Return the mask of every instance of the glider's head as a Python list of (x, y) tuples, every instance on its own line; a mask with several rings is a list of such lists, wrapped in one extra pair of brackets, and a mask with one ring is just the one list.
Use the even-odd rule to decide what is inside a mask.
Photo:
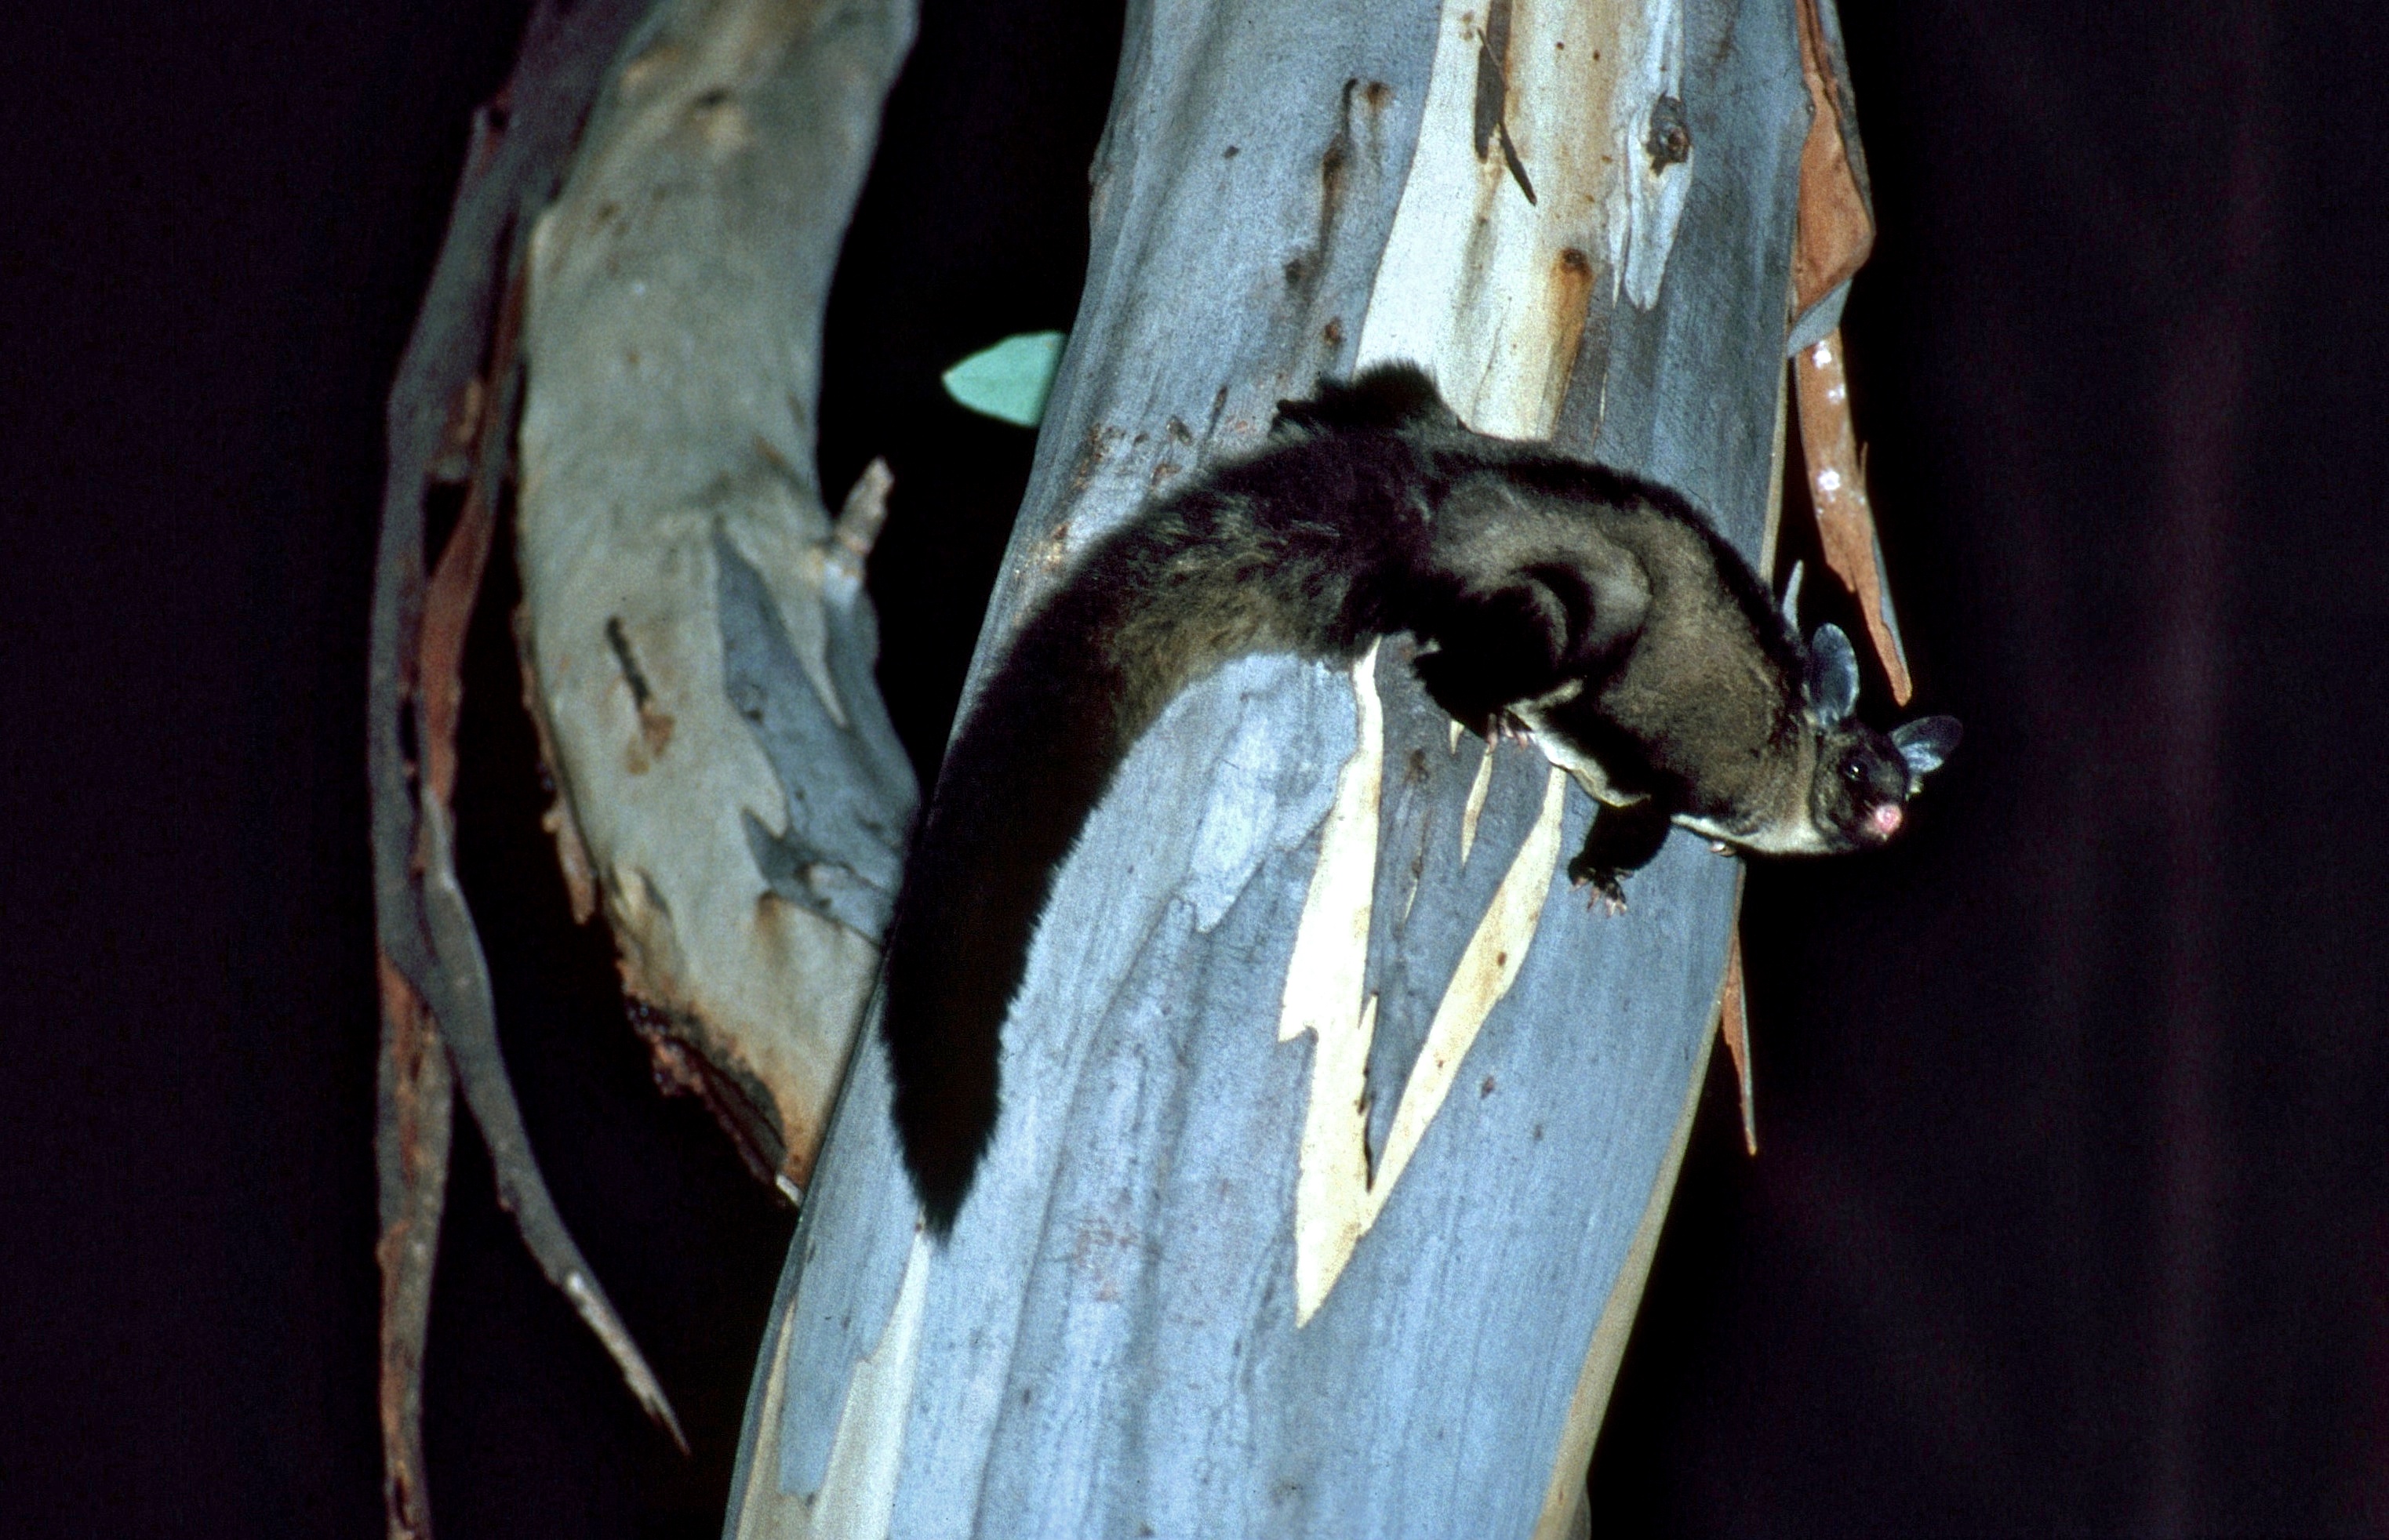
[(1826, 848), (1839, 850), (1873, 847), (1888, 841), (1904, 827), (1907, 805), (1922, 789), (1924, 777), (1945, 761), (1961, 738), (1961, 723), (1953, 717), (1934, 715), (1907, 723), (1884, 735), (1853, 719), (1859, 683), (1854, 650), (1845, 632), (1829, 624), (1817, 631), (1808, 645), (1807, 714), (1817, 733), (1818, 749), (1808, 812)]

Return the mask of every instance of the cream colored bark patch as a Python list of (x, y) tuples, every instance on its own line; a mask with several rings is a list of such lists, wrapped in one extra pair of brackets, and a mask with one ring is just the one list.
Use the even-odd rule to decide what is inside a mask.
[(1282, 997), (1278, 1037), (1283, 1042), (1309, 1030), (1315, 1037), (1310, 1096), (1300, 1155), (1296, 1216), (1298, 1320), (1307, 1323), (1369, 1222), (1356, 1199), (1366, 1196), (1365, 1069), (1375, 1006), (1361, 1000), (1373, 907), (1384, 753), (1384, 717), (1373, 680), (1378, 649), (1374, 644), (1352, 669), (1357, 717), (1356, 749), (1339, 775), (1300, 921)]
[(874, 1352), (855, 1365), (821, 1487), (811, 1502), (811, 1534), (841, 1540), (884, 1540), (889, 1533), (906, 1424), (914, 1388), (931, 1253), (926, 1238), (916, 1230), (898, 1297)]
[(736, 1495), (737, 1508), (731, 1540), (801, 1540), (808, 1521), (803, 1499), (782, 1494), (777, 1482), (778, 1439), (786, 1401), (787, 1363), (797, 1330), (796, 1306), (792, 1301), (777, 1323), (772, 1367), (753, 1427), (763, 1432), (748, 1459), (745, 1486)]
[(773, 1366), (754, 1428), (764, 1431), (751, 1459), (733, 1533), (735, 1540), (888, 1540), (906, 1429), (914, 1391), (932, 1248), (916, 1230), (896, 1300), (874, 1351), (854, 1363), (820, 1489), (810, 1495), (785, 1493), (778, 1479), (779, 1445), (790, 1344), (796, 1335), (795, 1305), (781, 1321)]
[(1418, 143), (1359, 341), (1357, 364), (1407, 359), (1428, 369), (1454, 411), (1478, 431), (1519, 439), (1548, 437), (1566, 391), (1590, 304), (1623, 290), (1644, 309), (1654, 301), (1689, 185), (1693, 152), (1680, 100), (1682, 21), (1677, 0), (1445, 0)]
[(1311, 1084), (1300, 1155), (1295, 1221), (1298, 1326), (1313, 1317), (1379, 1213), (1445, 1100), (1462, 1062), (1486, 1019), (1515, 981), (1556, 870), (1566, 780), (1556, 769), (1550, 772), (1539, 815), (1471, 936), (1404, 1087), (1373, 1180), (1366, 1150), (1368, 1061), (1377, 1001), (1363, 993), (1373, 897), (1384, 757), (1384, 721), (1374, 686), (1375, 648), (1353, 670), (1359, 735), (1353, 755), (1340, 772), (1288, 968), (1277, 1036), (1283, 1042), (1309, 1030), (1315, 1037)]
[(1488, 742), (1465, 800), (1460, 831), (1461, 859), (1463, 866), (1471, 853), (1483, 810), (1489, 790), (1495, 746)]

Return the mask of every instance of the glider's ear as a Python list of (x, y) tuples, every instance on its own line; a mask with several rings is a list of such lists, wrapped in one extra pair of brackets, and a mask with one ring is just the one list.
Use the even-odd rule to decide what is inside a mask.
[(1399, 362), (1377, 364), (1346, 382), (1322, 378), (1313, 398), (1280, 401), (1272, 425), (1273, 434), (1299, 436), (1303, 431), (1338, 428), (1361, 429), (1459, 428), (1459, 419), (1443, 401), (1430, 375), (1415, 363)]
[(1909, 768), (1912, 786), (1920, 783), (1924, 776), (1938, 769), (1957, 747), (1962, 736), (1961, 723), (1954, 717), (1942, 715), (1924, 718), (1902, 725), (1892, 732), (1891, 740)]
[(1828, 624), (1819, 629), (1810, 639), (1807, 684), (1811, 708), (1821, 724), (1831, 728), (1846, 720), (1855, 707), (1859, 691), (1859, 679), (1854, 648), (1846, 635), (1835, 625)]

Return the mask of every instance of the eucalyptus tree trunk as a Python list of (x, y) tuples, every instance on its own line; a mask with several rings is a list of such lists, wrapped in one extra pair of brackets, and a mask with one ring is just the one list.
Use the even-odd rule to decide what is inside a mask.
[[(1680, 834), (1632, 882), (1629, 913), (1596, 914), (1558, 873), (1593, 809), (1532, 747), (1465, 740), (1421, 694), (1398, 638), (1351, 670), (1253, 657), (1187, 691), (1135, 750), (1059, 878), (1004, 1037), (1003, 1124), (948, 1244), (924, 1237), (892, 1136), (883, 1056), (857, 1053), (791, 1253), (751, 1398), (730, 1536), (1562, 1534), (1583, 1523), (1583, 1476), (1728, 989), (1739, 870)], [(1258, 444), (1277, 400), (1383, 359), (1423, 363), (1472, 426), (1618, 465), (1680, 489), (1754, 561), (1769, 543), (1782, 461), (1787, 339), (1831, 328), (1846, 270), (1793, 261), (1811, 126), (1833, 137), (1843, 180), (1857, 165), (1832, 24), (1798, 0), (1622, 0), (1613, 3), (1193, 0), (1131, 6), (1111, 119), (1094, 167), (1089, 278), (973, 672), (979, 680), (1080, 552), (1181, 476)]]

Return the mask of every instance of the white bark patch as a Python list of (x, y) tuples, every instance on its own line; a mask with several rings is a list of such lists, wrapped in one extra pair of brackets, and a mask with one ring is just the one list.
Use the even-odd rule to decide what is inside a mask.
[(1490, 1012), (1511, 989), (1531, 943), (1557, 866), (1566, 777), (1555, 768), (1549, 773), (1539, 815), (1468, 942), (1405, 1082), (1382, 1158), (1372, 1174), (1366, 1145), (1368, 1098), (1366, 1073), (1378, 1001), (1362, 996), (1374, 888), (1385, 733), (1374, 681), (1375, 647), (1352, 670), (1359, 728), (1354, 754), (1340, 774), (1286, 974), (1278, 1034), (1281, 1042), (1310, 1030), (1316, 1042), (1296, 1196), (1297, 1325), (1309, 1322), (1385, 1206)]
[(1310, 1094), (1300, 1153), (1296, 1217), (1298, 1322), (1308, 1323), (1374, 1215), (1367, 1212), (1365, 1073), (1375, 1002), (1361, 999), (1375, 876), (1384, 747), (1383, 712), (1373, 680), (1378, 648), (1373, 645), (1352, 670), (1357, 719), (1355, 751), (1339, 775), (1288, 966), (1277, 1035), (1282, 1042), (1310, 1030), (1315, 1039)]
[[(1685, 137), (1680, 160), (1662, 149), (1670, 116), (1680, 128), (1682, 122), (1682, 10), (1680, 0), (1654, 0), (1620, 18), (1619, 45), (1629, 65), (1628, 79), (1612, 96), (1612, 142), (1624, 168), (1624, 218), (1612, 220), (1613, 262), (1627, 299), (1647, 312), (1654, 303), (1685, 206), (1697, 151)], [(1662, 103), (1673, 104), (1672, 115), (1662, 110)]]

